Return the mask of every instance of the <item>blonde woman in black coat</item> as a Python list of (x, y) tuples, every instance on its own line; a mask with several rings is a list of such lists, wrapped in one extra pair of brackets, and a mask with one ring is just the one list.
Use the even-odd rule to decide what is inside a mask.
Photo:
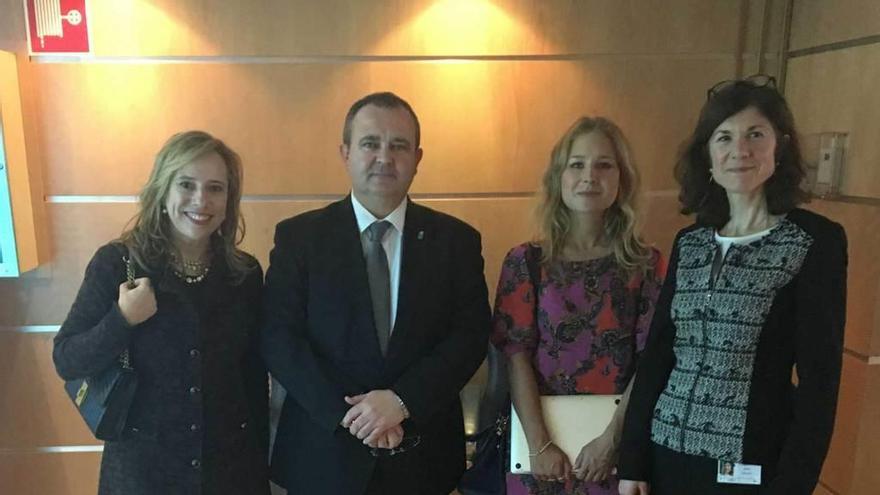
[[(204, 132), (192, 131), (173, 135), (158, 154), (151, 175), (140, 196), (140, 208), (133, 227), (116, 240), (99, 248), (90, 263), (75, 301), (55, 340), (54, 359), (58, 374), (66, 380), (92, 376), (109, 367), (126, 348), (140, 383), (121, 438), (105, 444), (98, 493), (102, 495), (209, 494), (238, 495), (268, 494), (267, 461), (267, 374), (257, 354), (258, 313), (262, 283), (262, 270), (255, 259), (235, 247), (244, 232), (239, 211), (242, 175), (239, 156), (221, 141)], [(132, 258), (137, 278), (133, 287), (127, 287), (125, 257)]]

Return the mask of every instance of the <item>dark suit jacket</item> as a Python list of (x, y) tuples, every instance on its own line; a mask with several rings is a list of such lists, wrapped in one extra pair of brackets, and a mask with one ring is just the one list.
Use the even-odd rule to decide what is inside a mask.
[(365, 262), (350, 196), (340, 202), (279, 222), (266, 281), (263, 353), (271, 372), (288, 391), (279, 424), (272, 464), (272, 478), (292, 494), (363, 494), (378, 462), (366, 446), (338, 425), (349, 408), (342, 397), (379, 389), (393, 389), (406, 404), (412, 417), (403, 424), (406, 436), (421, 435), (421, 444), (408, 452), (381, 461), (400, 482), (400, 493), (450, 493), (465, 467), (463, 421), (459, 392), (485, 357), (489, 327), (489, 312), (479, 232), (459, 220), (413, 203), (408, 204), (402, 242), (402, 254), (397, 316), (386, 357), (382, 357), (373, 321)]

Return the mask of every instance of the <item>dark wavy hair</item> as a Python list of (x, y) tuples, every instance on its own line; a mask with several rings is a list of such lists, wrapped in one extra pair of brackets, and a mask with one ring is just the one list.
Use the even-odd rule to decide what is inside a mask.
[(737, 80), (717, 91), (710, 91), (709, 96), (701, 111), (695, 128), (691, 136), (684, 144), (675, 168), (675, 176), (680, 185), (679, 199), (683, 215), (695, 213), (697, 222), (701, 224), (721, 228), (730, 220), (730, 208), (725, 190), (711, 179), (711, 160), (708, 143), (715, 129), (726, 119), (749, 107), (753, 107), (772, 123), (777, 141), (775, 153), (777, 165), (773, 174), (764, 184), (764, 191), (770, 213), (775, 215), (784, 214), (809, 199), (809, 194), (799, 187), (805, 175), (794, 118), (785, 99), (771, 84), (759, 85), (749, 80)]

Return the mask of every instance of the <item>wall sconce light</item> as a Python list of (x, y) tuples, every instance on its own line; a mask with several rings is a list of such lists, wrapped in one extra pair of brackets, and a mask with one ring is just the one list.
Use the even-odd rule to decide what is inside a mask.
[(815, 195), (825, 199), (832, 199), (838, 197), (841, 192), (840, 188), (844, 170), (849, 137), (847, 132), (823, 132), (806, 135), (804, 141), (804, 157), (807, 170), (807, 189)]

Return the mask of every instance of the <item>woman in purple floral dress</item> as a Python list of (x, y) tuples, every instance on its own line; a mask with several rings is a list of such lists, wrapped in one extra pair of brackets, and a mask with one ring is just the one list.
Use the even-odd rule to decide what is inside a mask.
[[(638, 178), (627, 143), (619, 128), (606, 118), (584, 118), (577, 120), (556, 145), (544, 175), (539, 216), (541, 241), (515, 246), (504, 259), (496, 296), (492, 342), (508, 356), (512, 400), (523, 425), (530, 451), (532, 475), (507, 475), (507, 495), (598, 495), (617, 494), (617, 481), (612, 475), (629, 389), (637, 358), (644, 345), (658, 292), (665, 272), (665, 262), (658, 251), (643, 243), (636, 230)], [(612, 421), (601, 436), (585, 445), (576, 459), (570, 459), (550, 440), (540, 409), (540, 395), (625, 394)], [(533, 285), (530, 264), (539, 281), (537, 291)]]

